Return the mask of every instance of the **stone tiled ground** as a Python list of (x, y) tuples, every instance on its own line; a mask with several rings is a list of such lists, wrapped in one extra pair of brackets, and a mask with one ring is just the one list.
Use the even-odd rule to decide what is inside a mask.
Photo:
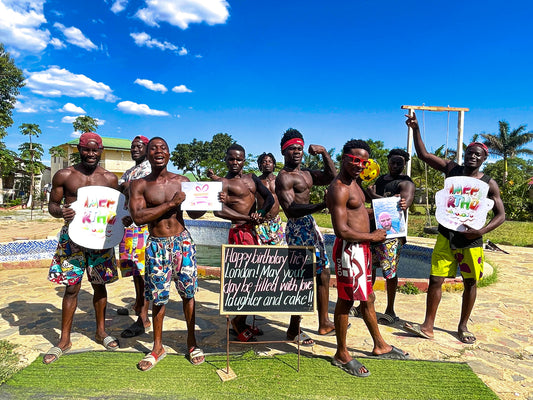
[[(467, 362), (478, 376), (503, 399), (533, 399), (533, 315), (531, 308), (533, 301), (533, 249), (501, 246), (511, 254), (486, 252), (489, 262), (499, 268), (499, 282), (478, 290), (478, 298), (469, 327), (479, 339), (474, 346), (463, 345), (455, 335), (461, 300), (461, 292), (444, 292), (437, 318), (435, 340), (426, 340), (412, 337), (400, 328), (403, 321), (422, 322), (424, 314), (426, 295), (397, 295), (397, 312), (402, 320), (397, 326), (381, 327), (382, 334), (388, 342), (408, 351), (415, 359)], [(46, 281), (46, 268), (18, 270), (0, 270), (0, 338), (20, 345), (19, 351), (26, 365), (58, 341), (62, 289)], [(197, 301), (197, 324), (199, 343), (206, 352), (224, 352), (226, 319), (218, 313), (219, 282), (212, 280), (201, 281)], [(94, 342), (94, 313), (91, 303), (92, 292), (89, 284), (84, 283), (74, 323), (73, 350), (78, 351), (102, 350), (102, 346)], [(108, 332), (116, 336), (133, 321), (133, 317), (118, 316), (114, 310), (132, 301), (133, 287), (130, 279), (121, 279), (109, 287)], [(185, 326), (177, 294), (173, 291), (165, 322), (164, 342), (170, 353), (184, 354), (185, 349)], [(13, 224), (0, 218), (0, 241), (6, 241), (5, 235), (19, 235), (24, 232), (42, 236), (55, 235), (61, 224), (58, 220), (39, 224)], [(316, 335), (317, 320), (315, 316), (303, 318), (302, 328), (316, 340), (317, 344), (312, 349), (302, 348), (304, 354), (332, 356), (335, 351), (335, 337)], [(362, 320), (352, 317), (352, 325), (348, 335), (349, 345), (356, 357), (368, 356), (372, 348), (371, 339)], [(267, 315), (259, 322), (265, 333), (265, 340), (284, 340), (289, 316), (281, 315)], [(121, 341), (121, 351), (131, 351), (146, 352), (151, 349), (151, 333), (135, 338)], [(296, 351), (292, 344), (255, 345), (256, 349), (264, 351)], [(386, 300), (384, 291), (377, 291), (377, 311), (383, 311)], [(432, 246), (432, 239), (409, 238), (409, 242)], [(330, 293), (330, 314), (334, 309), (336, 295), (334, 288)], [(232, 345), (231, 351), (249, 348), (243, 345)], [(27, 231), (16, 230), (15, 225)]]

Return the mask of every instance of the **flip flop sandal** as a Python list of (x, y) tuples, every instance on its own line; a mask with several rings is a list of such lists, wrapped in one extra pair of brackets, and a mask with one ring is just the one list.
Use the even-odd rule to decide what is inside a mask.
[(314, 341), (309, 335), (304, 332), (302, 332), (298, 335), (296, 335), (292, 338), (290, 338), (288, 334), (287, 336), (287, 340), (294, 341), (296, 344), (298, 341), (301, 346), (310, 347), (314, 346)]
[(392, 325), (397, 322), (399, 321), (399, 317), (395, 316), (394, 317), (388, 314), (384, 313), (376, 313), (377, 317), (377, 322), (384, 325)]
[[(98, 344), (102, 344), (105, 348), (106, 350), (111, 351), (116, 351), (119, 347), (119, 340), (114, 337), (110, 335), (109, 334), (106, 338), (102, 339), (95, 338), (95, 340)], [(113, 342), (117, 342), (117, 346), (110, 346), (111, 342), (112, 344)]]
[[(60, 347), (55, 346), (51, 348), (44, 354), (43, 359), (43, 363), (47, 365), (48, 365), (58, 360), (61, 356), (69, 351), (72, 346), (67, 347), (63, 351)], [(50, 361), (45, 363), (45, 359), (47, 355), (51, 355), (55, 357)]]
[[(205, 356), (203, 352), (200, 348), (195, 346), (190, 349), (189, 354), (189, 360), (191, 364), (196, 366), (202, 364), (205, 360)], [(201, 358), (202, 356), (203, 358), (202, 360), (198, 362), (194, 362), (195, 359)]]
[(137, 336), (144, 334), (146, 330), (144, 326), (140, 325), (136, 322), (131, 325), (131, 326), (127, 328), (121, 333), (121, 337), (125, 338), (129, 338)]
[[(161, 355), (158, 356), (155, 352), (152, 352), (148, 354), (137, 364), (137, 368), (142, 371), (144, 372), (148, 371), (153, 368), (156, 364), (164, 358), (165, 358), (167, 354), (165, 350)], [(150, 363), (150, 366), (146, 369), (142, 369), (139, 365), (141, 361), (145, 361)]]
[(252, 342), (256, 341), (256, 339), (253, 334), (249, 329), (246, 329), (237, 335), (237, 339), (241, 342)]
[(360, 372), (360, 368), (365, 368), (364, 365), (355, 359), (353, 359), (347, 363), (343, 363), (333, 358), (331, 364), (335, 366), (352, 375), (359, 377), (366, 377), (370, 376), (370, 371), (364, 372)]

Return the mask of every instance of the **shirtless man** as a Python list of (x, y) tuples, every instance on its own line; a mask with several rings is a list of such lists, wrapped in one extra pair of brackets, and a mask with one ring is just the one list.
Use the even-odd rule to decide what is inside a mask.
[(432, 255), (431, 268), (427, 298), (425, 319), (422, 325), (406, 323), (403, 328), (416, 335), (425, 338), (433, 338), (434, 334), (433, 330), (437, 311), (442, 295), (442, 285), (446, 277), (455, 277), (458, 265), (458, 260), (461, 260), (460, 268), (463, 279), (464, 290), (460, 318), (458, 326), (458, 339), (465, 344), (473, 344), (476, 340), (475, 335), (468, 331), (467, 325), (477, 296), (477, 281), (482, 277), (484, 260), (482, 235), (494, 230), (505, 221), (505, 212), (498, 185), (494, 180), (479, 170), (481, 166), (488, 156), (488, 149), (483, 143), (475, 142), (468, 145), (464, 157), (464, 165), (459, 165), (454, 161), (443, 159), (432, 154), (427, 151), (421, 137), (419, 126), (414, 112), (412, 116), (406, 115), (407, 119), (406, 124), (413, 129), (414, 143), (418, 157), (432, 168), (445, 173), (445, 177), (460, 176), (473, 177), (486, 182), (489, 186), (488, 198), (494, 200), (493, 213), (493, 218), (482, 228), (478, 230), (469, 227), (463, 232), (452, 231), (439, 224), (439, 234)]
[(105, 284), (114, 282), (118, 279), (114, 249), (94, 250), (87, 249), (71, 241), (68, 234), (68, 224), (74, 219), (75, 211), (69, 206), (77, 200), (77, 189), (87, 186), (103, 186), (118, 189), (117, 177), (112, 173), (98, 166), (103, 149), (102, 140), (96, 133), (88, 132), (81, 135), (77, 146), (80, 156), (80, 163), (60, 170), (54, 175), (48, 208), (51, 215), (57, 218), (63, 218), (65, 223), (60, 233), (58, 246), (49, 271), (48, 279), (54, 283), (66, 285), (62, 303), (62, 313), (61, 334), (59, 343), (53, 347), (44, 355), (43, 362), (49, 364), (55, 361), (72, 347), (72, 343), (70, 338), (74, 314), (77, 307), (78, 295), (81, 287), (81, 283), (85, 269), (94, 291), (93, 298), (96, 320), (96, 329), (95, 340), (109, 350), (116, 350), (119, 346), (118, 340), (112, 336), (108, 335), (105, 330), (105, 317), (107, 302), (107, 292)]
[[(286, 240), (288, 245), (301, 246), (314, 246), (317, 254), (316, 261), (318, 313), (319, 322), (318, 335), (329, 335), (335, 328), (328, 315), (330, 270), (323, 237), (311, 214), (323, 210), (326, 206), (325, 201), (317, 204), (310, 204), (310, 193), (313, 185), (328, 185), (335, 176), (336, 172), (335, 166), (329, 154), (323, 146), (317, 145), (310, 145), (308, 150), (311, 155), (321, 155), (324, 165), (324, 170), (310, 170), (301, 168), (304, 145), (303, 137), (299, 131), (291, 128), (286, 131), (281, 140), (281, 151), (284, 158), (284, 166), (276, 178), (276, 191), (280, 204), (288, 218), (286, 229)], [(297, 338), (300, 316), (292, 315), (287, 333), (287, 340), (297, 339), (304, 346), (314, 346), (314, 341), (304, 332)]]
[[(273, 173), (276, 166), (276, 161), (272, 153), (264, 153), (259, 156), (257, 161), (259, 169), (263, 174), (258, 177), (261, 181), (270, 191), (274, 199), (274, 204), (270, 210), (265, 216), (265, 221), (255, 226), (255, 230), (257, 234), (260, 244), (269, 245), (286, 245), (285, 236), (281, 218), (279, 214), (280, 207), (278, 199), (275, 193), (275, 183), (276, 177)], [(261, 196), (256, 196), (257, 202), (257, 208), (263, 209), (264, 200)]]
[(334, 320), (337, 343), (337, 350), (332, 360), (332, 364), (355, 376), (364, 377), (369, 376), (370, 372), (358, 361), (352, 358), (347, 348), (346, 339), (348, 326), (349, 312), (355, 300), (359, 300), (362, 316), (374, 343), (372, 354), (380, 358), (397, 359), (406, 359), (409, 355), (397, 348), (386, 343), (380, 333), (374, 307), (375, 295), (372, 288), (372, 274), (370, 242), (383, 242), (386, 237), (386, 231), (380, 228), (370, 233), (370, 222), (368, 213), (365, 207), (365, 195), (360, 185), (361, 181), (359, 176), (368, 163), (370, 149), (367, 143), (361, 140), (351, 140), (344, 145), (340, 172), (329, 186), (327, 194), (327, 205), (331, 215), (333, 228), (336, 236), (333, 252), (337, 281), (338, 300), (336, 304)]
[[(194, 365), (202, 364), (205, 359), (202, 351), (197, 345), (195, 334), (195, 301), (194, 296), (197, 290), (197, 270), (195, 246), (184, 224), (183, 213), (180, 207), (185, 198), (185, 194), (181, 189), (182, 183), (190, 181), (187, 177), (172, 173), (167, 170), (170, 154), (166, 141), (158, 136), (149, 140), (147, 157), (153, 171), (147, 177), (131, 181), (129, 207), (132, 218), (137, 225), (148, 224), (150, 234), (146, 246), (145, 296), (148, 301), (153, 301), (152, 312), (154, 342), (152, 351), (136, 365), (142, 371), (148, 371), (167, 355), (162, 343), (163, 322), (169, 297), (171, 280), (173, 280), (183, 303), (183, 309), (187, 327), (187, 345), (189, 361)], [(204, 211), (187, 211), (189, 217), (195, 219), (204, 215)]]
[[(274, 203), (274, 198), (268, 189), (264, 186), (256, 175), (252, 173), (244, 174), (242, 170), (245, 162), (245, 151), (243, 147), (237, 144), (233, 144), (227, 149), (225, 159), (228, 169), (226, 177), (218, 179), (223, 183), (223, 188), (219, 198), (223, 204), (222, 210), (213, 213), (218, 217), (230, 220), (233, 224), (228, 235), (228, 244), (255, 245), (260, 244), (253, 226), (262, 221), (264, 217), (271, 209)], [(239, 341), (246, 342), (254, 340), (254, 336), (262, 332), (257, 328), (246, 324), (247, 315), (238, 315), (232, 319), (231, 323)], [(256, 211), (256, 193), (264, 199), (263, 208)]]
[[(136, 297), (133, 309), (138, 318), (132, 325), (124, 330), (120, 335), (124, 338), (130, 338), (143, 334), (147, 328), (151, 325), (148, 315), (149, 302), (145, 299), (144, 292), (145, 250), (148, 237), (148, 228), (146, 225), (138, 226), (128, 217), (130, 226), (126, 226), (124, 236), (119, 246), (120, 262), (120, 268), (124, 277), (133, 276)], [(129, 199), (129, 188), (131, 181), (137, 179), (147, 176), (151, 172), (151, 168), (150, 164), (146, 158), (149, 139), (141, 135), (137, 135), (132, 142), (130, 152), (135, 165), (126, 171), (119, 180), (119, 188)], [(129, 315), (129, 307), (117, 309), (119, 315)]]

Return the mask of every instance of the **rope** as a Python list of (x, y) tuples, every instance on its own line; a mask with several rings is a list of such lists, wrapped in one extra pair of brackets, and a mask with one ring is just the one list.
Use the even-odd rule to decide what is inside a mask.
[[(425, 189), (426, 211), (426, 226), (430, 226), (431, 224), (431, 219), (429, 211), (429, 200), (428, 179), (428, 170), (427, 163), (424, 162), (425, 180)], [(426, 134), (425, 125), (425, 110), (422, 111), (423, 139), (424, 143), (428, 143), (426, 141), (426, 137), (425, 132)]]

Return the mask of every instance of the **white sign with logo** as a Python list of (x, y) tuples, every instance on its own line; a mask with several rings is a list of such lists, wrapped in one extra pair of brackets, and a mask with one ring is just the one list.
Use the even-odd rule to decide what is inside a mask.
[(222, 210), (222, 204), (218, 199), (218, 193), (222, 191), (222, 182), (184, 182), (182, 185), (182, 191), (186, 193), (186, 198), (181, 205), (181, 210), (198, 211), (218, 211)]
[(124, 226), (122, 222), (123, 217), (129, 215), (128, 211), (125, 208), (125, 196), (117, 190), (108, 187), (100, 186), (87, 186), (78, 189), (77, 200), (70, 205), (76, 212), (75, 216), (69, 225), (69, 236), (75, 243), (86, 248), (93, 249), (106, 249), (111, 248), (119, 244), (123, 237), (124, 233)]
[(474, 229), (480, 229), (485, 225), (487, 214), (493, 207), (494, 201), (488, 198), (489, 185), (479, 179), (470, 177), (459, 176), (446, 178), (444, 184), (444, 189), (437, 192), (435, 196), (436, 204), (436, 218), (439, 223), (447, 228), (456, 231), (465, 231), (467, 226)]

